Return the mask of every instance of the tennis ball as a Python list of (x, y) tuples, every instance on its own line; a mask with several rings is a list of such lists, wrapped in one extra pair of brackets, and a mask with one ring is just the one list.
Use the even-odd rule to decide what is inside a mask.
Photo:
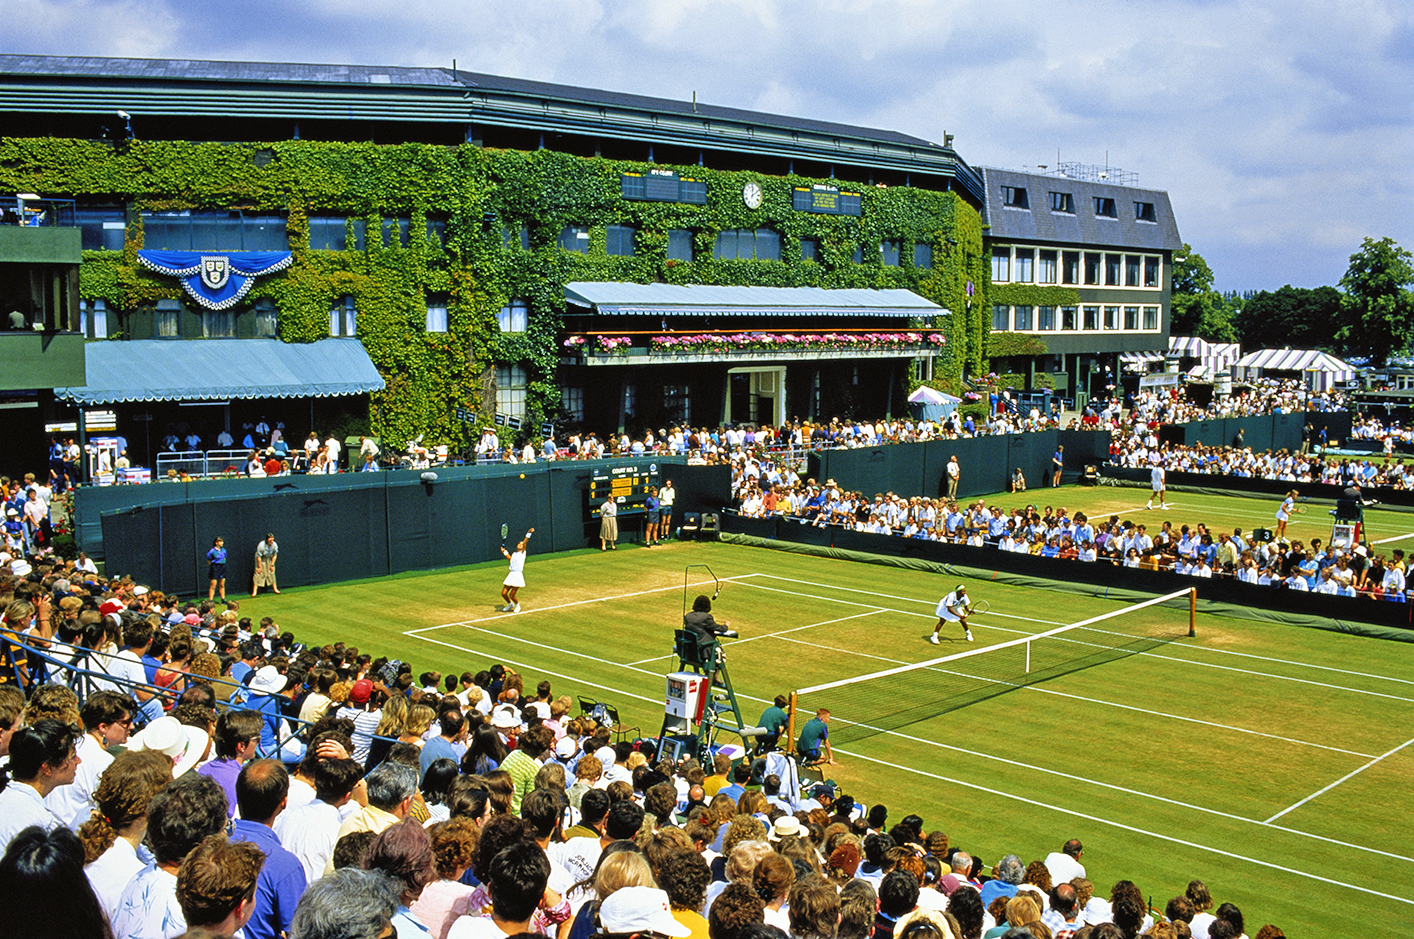
[(524, 479), (526, 474), (522, 473), (519, 476), (520, 479)]

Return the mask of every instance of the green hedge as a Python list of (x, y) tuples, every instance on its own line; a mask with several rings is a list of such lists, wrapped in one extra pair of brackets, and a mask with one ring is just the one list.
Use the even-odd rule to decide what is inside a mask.
[[(944, 326), (950, 344), (938, 367), (945, 375), (984, 371), (991, 304), (980, 214), (954, 193), (684, 166), (656, 165), (707, 183), (707, 205), (627, 201), (620, 196), (620, 173), (646, 171), (650, 164), (573, 156), (553, 151), (501, 151), (476, 147), (292, 141), (242, 144), (134, 141), (121, 152), (99, 142), (45, 138), (0, 138), (0, 189), (126, 204), (129, 222), (124, 252), (84, 252), (79, 291), (85, 299), (103, 299), (119, 316), (181, 294), (175, 280), (150, 274), (135, 262), (142, 240), (142, 210), (225, 209), (286, 213), (294, 264), (286, 272), (259, 280), (249, 296), (277, 302), (282, 340), (305, 343), (327, 336), (329, 306), (346, 294), (356, 299), (359, 337), (389, 385), (372, 400), (372, 431), (395, 448), (414, 436), (465, 444), (480, 432), (454, 419), (458, 406), (488, 414), (482, 397), (488, 370), (499, 363), (527, 366), (529, 426), (556, 415), (560, 401), (556, 377), (563, 283), (576, 280), (912, 289), (953, 312)], [(782, 234), (782, 262), (712, 260), (715, 235), (722, 230), (767, 227)], [(792, 209), (791, 186), (825, 182), (862, 193), (863, 217), (817, 215)], [(368, 236), (362, 251), (310, 250), (308, 217), (332, 213), (366, 220)], [(526, 300), (531, 314), (525, 334), (501, 335), (495, 312), (513, 298)], [(638, 230), (635, 257), (610, 257), (604, 251), (606, 225), (632, 225)], [(424, 330), (427, 294), (448, 296), (449, 332), (435, 335)], [(571, 224), (591, 227), (590, 254), (571, 254), (555, 246), (561, 229)], [(665, 252), (670, 229), (694, 230), (694, 262), (670, 262)], [(387, 217), (411, 219), (410, 245), (384, 248), (376, 232)], [(740, 190), (752, 178), (763, 183), (766, 200), (757, 211), (744, 206)], [(503, 246), (501, 228), (529, 226), (530, 250)], [(901, 241), (900, 267), (883, 266), (878, 249), (883, 238)], [(921, 242), (932, 246), (933, 269), (915, 269), (911, 246)], [(447, 221), (445, 243), (424, 236), (429, 216)], [(821, 261), (800, 260), (800, 241), (819, 240)], [(852, 263), (855, 245), (863, 246), (863, 264)]]

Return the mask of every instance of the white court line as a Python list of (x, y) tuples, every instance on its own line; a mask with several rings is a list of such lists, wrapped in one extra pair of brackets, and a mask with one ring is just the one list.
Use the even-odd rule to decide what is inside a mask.
[[(789, 633), (867, 616), (873, 615), (884, 610), (871, 610), (849, 616), (805, 625), (773, 633), (767, 633), (745, 638), (732, 643), (729, 647), (734, 648), (745, 643), (762, 639), (779, 638)], [(635, 666), (665, 659), (670, 659), (676, 657), (676, 652), (636, 661), (628, 664)]]
[[(758, 572), (741, 577), (764, 577), (785, 582), (815, 587), (826, 587), (844, 592), (862, 594), (868, 596), (880, 597), (901, 602), (917, 603), (936, 608), (937, 600), (930, 600), (902, 597), (892, 594), (834, 585), (826, 585), (762, 572)], [(1065, 625), (1061, 622), (992, 611), (987, 616), (1000, 616), (1006, 618), (1052, 626)], [(740, 586), (762, 586), (748, 583), (739, 583)], [(836, 598), (816, 598), (834, 601)], [(801, 596), (809, 596), (804, 594), (793, 594)], [(761, 589), (780, 589), (778, 588), (765, 588)]]
[(1414, 743), (1414, 738), (1411, 739), (1379, 756), (1343, 777), (1269, 818), (1263, 824), (1268, 824), (1350, 779), (1374, 765)]
[(972, 783), (881, 760), (861, 754), (838, 751), (844, 754), (887, 767), (1053, 811), (1059, 812), (1143, 836), (1210, 853), (1323, 883), (1331, 886), (1353, 890), (1369, 895), (1414, 906), (1414, 899), (1384, 893), (1352, 884), (1347, 880), (1340, 880), (1323, 877), (1304, 870), (1295, 869), (1202, 844), (1155, 832), (1081, 812), (1060, 808), (1054, 805)]
[(1371, 542), (1374, 545), (1378, 545), (1396, 541), (1406, 540), (1414, 537), (1414, 531), (1406, 534), (1378, 540)]

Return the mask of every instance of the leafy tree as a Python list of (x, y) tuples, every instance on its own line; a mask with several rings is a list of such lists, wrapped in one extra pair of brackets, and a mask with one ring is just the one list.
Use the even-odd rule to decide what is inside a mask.
[(1238, 338), (1232, 324), (1233, 304), (1213, 289), (1214, 275), (1207, 262), (1185, 243), (1175, 255), (1171, 304), (1171, 334), (1182, 336), (1196, 336), (1210, 342), (1233, 342)]
[(1274, 292), (1259, 291), (1241, 303), (1234, 315), (1234, 326), (1245, 349), (1288, 347), (1303, 349), (1334, 349), (1334, 330), (1341, 322), (1341, 295), (1334, 287), (1298, 288), (1287, 285)]
[(1414, 280), (1414, 256), (1386, 236), (1378, 241), (1366, 236), (1359, 251), (1351, 256), (1349, 268), (1340, 283), (1345, 295), (1341, 307), (1340, 326), (1334, 338), (1346, 354), (1367, 356), (1376, 365), (1384, 365), (1391, 353), (1407, 348), (1414, 333), (1414, 296), (1409, 289)]

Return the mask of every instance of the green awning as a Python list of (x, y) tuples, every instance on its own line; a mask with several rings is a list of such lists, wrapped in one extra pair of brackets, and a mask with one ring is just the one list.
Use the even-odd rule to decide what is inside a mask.
[(54, 389), (58, 399), (83, 406), (149, 401), (180, 401), (320, 397), (358, 394), (383, 389), (386, 385), (361, 343), (355, 339), (328, 339), (306, 344), (288, 343), (272, 339), (234, 339), (102, 341), (86, 345), (86, 386)]

